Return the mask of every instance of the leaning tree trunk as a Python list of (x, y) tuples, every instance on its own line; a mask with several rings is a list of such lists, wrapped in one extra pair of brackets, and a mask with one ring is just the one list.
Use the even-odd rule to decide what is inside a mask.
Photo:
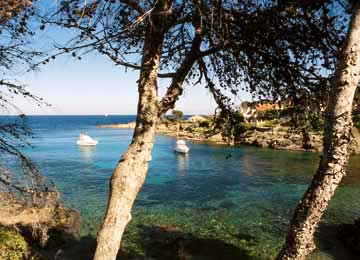
[(105, 218), (97, 237), (97, 245), (94, 260), (112, 260), (116, 258), (121, 242), (122, 236), (126, 226), (131, 218), (131, 212), (132, 206), (137, 195), (144, 182), (147, 172), (155, 137), (156, 124), (158, 119), (157, 80), (161, 51), (164, 35), (164, 10), (167, 10), (167, 1), (162, 1), (161, 7), (156, 10), (156, 6), (148, 19), (152, 19), (148, 24), (144, 45), (143, 54), (142, 67), (138, 84), (139, 97), (136, 126), (134, 132), (132, 141), (127, 150), (118, 163), (111, 179), (110, 186), (110, 194)]
[(324, 152), (317, 171), (314, 176), (311, 184), (296, 208), (286, 240), (285, 244), (277, 257), (278, 260), (303, 259), (315, 249), (314, 238), (314, 233), (327, 206), (341, 180), (345, 176), (349, 158), (348, 147), (351, 138), (352, 118), (352, 104), (356, 88), (360, 79), (360, 1), (354, 1), (353, 13), (346, 41), (343, 47), (340, 55), (335, 77), (332, 86), (331, 95), (327, 109), (327, 114), (324, 138)]

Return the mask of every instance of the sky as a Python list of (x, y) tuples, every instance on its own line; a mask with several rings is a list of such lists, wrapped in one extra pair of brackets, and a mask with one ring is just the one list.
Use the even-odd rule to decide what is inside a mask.
[[(139, 72), (128, 69), (127, 71), (122, 67), (116, 66), (104, 56), (100, 56), (95, 53), (84, 57), (81, 61), (68, 56), (57, 59), (46, 65), (40, 68), (40, 71), (27, 73), (19, 77), (19, 82), (24, 83), (29, 91), (43, 98), (50, 106), (43, 105), (39, 107), (33, 102), (19, 97), (14, 100), (17, 105), (25, 114), (32, 115), (70, 115), (115, 114), (136, 114), (138, 95), (136, 82), (138, 78)], [(177, 104), (175, 108), (181, 110), (187, 114), (210, 114), (214, 112), (216, 105), (210, 94), (203, 86), (198, 85), (196, 86), (186, 86), (183, 94)], [(165, 92), (168, 81), (164, 79), (159, 79), (159, 94), (162, 96)], [(8, 111), (4, 113), (13, 113), (16, 111)]]
[[(138, 96), (137, 83), (139, 72), (129, 69), (125, 71), (124, 67), (116, 66), (107, 57), (94, 52), (84, 56), (79, 60), (68, 55), (61, 56), (47, 64), (39, 67), (39, 71), (26, 72), (21, 68), (9, 77), (12, 79), (16, 79), (18, 83), (24, 84), (30, 92), (44, 99), (50, 106), (43, 105), (39, 106), (30, 100), (18, 97), (13, 100), (19, 110), (15, 109), (8, 109), (0, 110), (0, 114), (11, 114), (24, 113), (28, 115), (73, 115), (136, 114)], [(175, 108), (182, 111), (186, 114), (213, 114), (216, 107), (215, 102), (206, 88), (202, 85), (192, 86), (185, 86), (184, 92), (178, 101)], [(38, 31), (31, 43), (36, 49), (45, 50), (53, 47), (55, 43), (64, 42), (76, 35), (67, 29), (56, 29), (47, 27), (45, 31)], [(158, 80), (160, 97), (164, 94), (169, 82), (163, 78)], [(250, 95), (242, 93), (240, 99), (248, 100)], [(42, 6), (46, 9), (50, 6)]]
[[(30, 92), (44, 99), (50, 106), (43, 105), (39, 106), (30, 100), (19, 97), (15, 97), (14, 102), (20, 111), (13, 109), (0, 111), (1, 115), (23, 113), (29, 115), (96, 115), (113, 114), (122, 115), (136, 114), (138, 95), (136, 82), (139, 76), (139, 72), (128, 68), (127, 72), (124, 67), (116, 66), (106, 57), (95, 52), (84, 56), (81, 61), (70, 56), (72, 55), (61, 56), (47, 64), (40, 67), (38, 71), (26, 72), (20, 70), (11, 77), (17, 79), (18, 83), (24, 84)], [(186, 114), (203, 114), (201, 115), (213, 114), (216, 108), (216, 104), (208, 90), (202, 85), (186, 85), (183, 94), (178, 101), (175, 108), (182, 111)], [(167, 79), (158, 79), (160, 97), (164, 94), (169, 83)], [(243, 93), (235, 99), (249, 100), (250, 95)], [(43, 37), (43, 42), (50, 41), (47, 37)]]

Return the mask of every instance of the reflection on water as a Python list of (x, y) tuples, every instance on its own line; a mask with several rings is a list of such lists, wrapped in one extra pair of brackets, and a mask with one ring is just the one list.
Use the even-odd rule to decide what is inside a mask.
[(188, 168), (188, 163), (189, 155), (187, 154), (183, 154), (177, 153), (178, 168), (179, 176), (185, 176)]
[(94, 154), (95, 156), (96, 146), (78, 146), (78, 149), (80, 153), (80, 155), (84, 161), (88, 163), (93, 162)]

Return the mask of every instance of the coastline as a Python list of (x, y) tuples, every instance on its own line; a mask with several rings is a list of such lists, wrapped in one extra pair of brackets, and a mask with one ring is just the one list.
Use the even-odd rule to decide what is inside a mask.
[[(223, 145), (234, 145), (224, 140), (223, 139), (221, 133), (206, 133), (208, 134), (200, 133), (196, 134), (196, 133), (184, 130), (178, 130), (179, 128), (186, 129), (183, 125), (189, 126), (195, 123), (191, 122), (184, 122), (176, 124), (170, 125), (164, 123), (160, 123), (157, 127), (157, 134), (169, 136), (174, 137), (179, 137), (187, 140), (200, 142), (203, 143), (207, 143)], [(131, 122), (129, 123), (109, 124), (101, 125), (97, 125), (98, 128), (109, 129), (134, 129), (136, 122)]]
[[(181, 138), (192, 141), (217, 145), (243, 145), (282, 150), (297, 151), (321, 152), (323, 148), (322, 142), (323, 138), (321, 132), (311, 132), (304, 134), (300, 132), (291, 131), (287, 128), (276, 126), (278, 127), (258, 127), (244, 132), (236, 137), (234, 141), (229, 142), (225, 140), (221, 131), (213, 131), (212, 129), (205, 127), (199, 127), (199, 122), (182, 121), (171, 124), (162, 122), (157, 126), (157, 134)], [(360, 154), (360, 133), (357, 128), (353, 128), (352, 131), (353, 138), (349, 148), (351, 154)], [(118, 123), (120, 124), (99, 125), (96, 127), (107, 129), (135, 129), (135, 122), (125, 123), (126, 124)]]

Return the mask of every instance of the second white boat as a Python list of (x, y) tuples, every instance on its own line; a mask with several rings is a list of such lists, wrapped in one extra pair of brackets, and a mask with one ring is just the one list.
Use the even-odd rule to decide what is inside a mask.
[(77, 142), (78, 145), (83, 146), (96, 146), (98, 143), (98, 141), (85, 134), (80, 134), (79, 139)]
[(179, 140), (177, 140), (176, 145), (174, 149), (177, 152), (185, 154), (189, 152), (190, 149), (189, 148), (186, 144), (185, 140), (181, 139)]

